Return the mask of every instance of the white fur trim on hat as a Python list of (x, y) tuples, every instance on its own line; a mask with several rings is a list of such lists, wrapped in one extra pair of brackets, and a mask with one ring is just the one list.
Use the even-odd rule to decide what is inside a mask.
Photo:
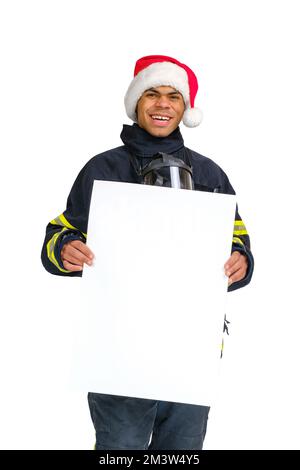
[(203, 118), (203, 114), (201, 110), (198, 108), (193, 107), (195, 108), (187, 108), (184, 113), (183, 116), (183, 124), (186, 126), (191, 128), (196, 127), (201, 123)]
[(186, 111), (187, 112), (190, 106), (190, 102), (188, 78), (186, 71), (182, 67), (170, 62), (156, 62), (141, 70), (135, 77), (130, 84), (124, 99), (125, 103), (126, 112), (129, 118), (135, 122), (137, 122), (136, 109), (137, 103), (139, 99), (146, 90), (160, 86), (169, 86), (179, 91), (182, 95), (185, 103)]

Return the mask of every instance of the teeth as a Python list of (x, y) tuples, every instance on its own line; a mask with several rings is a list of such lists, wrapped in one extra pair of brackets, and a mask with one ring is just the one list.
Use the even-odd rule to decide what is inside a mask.
[(161, 120), (165, 121), (169, 121), (170, 119), (169, 117), (163, 116), (152, 116), (153, 119)]

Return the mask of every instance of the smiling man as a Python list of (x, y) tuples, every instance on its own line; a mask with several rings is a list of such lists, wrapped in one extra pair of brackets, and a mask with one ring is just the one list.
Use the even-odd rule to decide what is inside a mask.
[[(198, 85), (196, 75), (188, 66), (171, 57), (158, 55), (144, 57), (138, 60), (135, 67), (134, 76), (125, 96), (125, 106), (128, 117), (135, 123), (130, 126), (124, 124), (121, 136), (123, 145), (95, 156), (83, 168), (75, 181), (68, 198), (66, 210), (55, 218), (47, 225), (42, 254), (43, 265), (50, 273), (63, 276), (81, 276), (84, 263), (91, 266), (94, 255), (86, 244), (88, 216), (93, 183), (95, 179), (143, 184), (143, 171), (160, 151), (182, 161), (193, 170), (193, 184), (195, 190), (235, 194), (226, 175), (220, 167), (210, 159), (185, 147), (179, 127), (181, 120), (187, 127), (197, 127), (202, 119), (202, 112), (194, 106)], [(96, 432), (96, 449), (102, 450), (115, 449), (160, 449), (181, 450), (202, 449), (209, 411), (209, 407), (94, 393), (89, 393), (88, 398), (91, 415)], [(254, 263), (250, 248), (250, 241), (245, 225), (236, 209), (231, 255), (223, 267), (228, 278), (229, 291), (245, 286), (251, 281)], [(95, 370), (95, 374), (101, 374), (101, 370)]]
[(136, 112), (139, 126), (144, 129), (152, 135), (156, 137), (165, 137), (172, 133), (178, 126), (182, 119), (184, 113), (185, 107), (183, 98), (180, 92), (171, 87), (165, 86), (160, 86), (145, 91), (139, 100), (138, 103)]

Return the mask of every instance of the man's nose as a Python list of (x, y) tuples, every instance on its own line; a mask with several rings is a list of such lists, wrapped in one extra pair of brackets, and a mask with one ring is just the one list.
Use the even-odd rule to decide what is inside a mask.
[(162, 95), (158, 97), (156, 101), (156, 105), (160, 107), (168, 107), (170, 106), (169, 99), (167, 96)]

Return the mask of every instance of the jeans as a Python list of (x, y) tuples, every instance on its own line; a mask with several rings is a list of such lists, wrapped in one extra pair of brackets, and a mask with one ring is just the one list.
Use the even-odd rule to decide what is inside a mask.
[(88, 393), (88, 399), (90, 411), (96, 434), (96, 450), (154, 449), (159, 450), (201, 450), (206, 432), (209, 407), (187, 404), (119, 396), (94, 393)]

